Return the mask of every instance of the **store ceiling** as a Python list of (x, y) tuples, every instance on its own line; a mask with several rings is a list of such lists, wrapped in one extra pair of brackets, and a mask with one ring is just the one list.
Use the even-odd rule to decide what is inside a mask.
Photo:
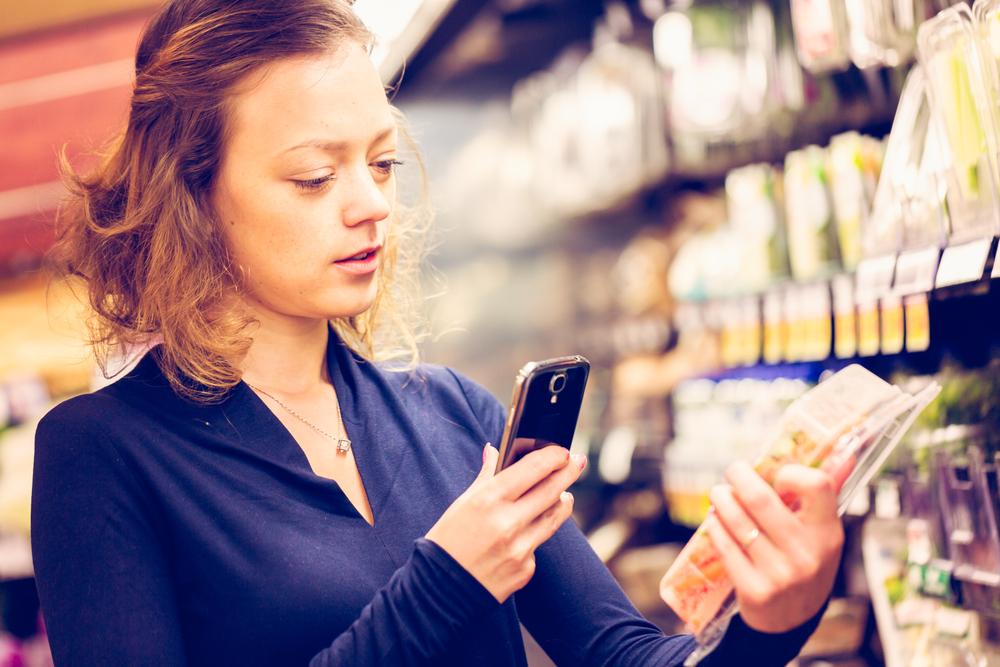
[(146, 9), (158, 5), (163, 0), (44, 0), (33, 2), (22, 0), (0, 0), (0, 39), (43, 30), (123, 12)]

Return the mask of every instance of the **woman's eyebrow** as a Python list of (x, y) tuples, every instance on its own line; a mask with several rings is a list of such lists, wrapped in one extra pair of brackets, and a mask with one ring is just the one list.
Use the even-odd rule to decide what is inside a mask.
[[(282, 154), (297, 150), (304, 148), (316, 148), (333, 153), (338, 152), (343, 152), (352, 146), (350, 141), (334, 141), (321, 139), (317, 138), (306, 141), (284, 150)], [(395, 126), (391, 126), (383, 129), (378, 132), (369, 143), (369, 145), (374, 145), (382, 141), (396, 130)]]

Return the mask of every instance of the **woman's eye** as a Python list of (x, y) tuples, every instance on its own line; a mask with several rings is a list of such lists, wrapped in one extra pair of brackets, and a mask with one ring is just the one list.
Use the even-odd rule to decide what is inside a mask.
[(390, 159), (372, 163), (376, 170), (384, 175), (388, 175), (392, 173), (397, 166), (401, 166), (405, 163), (395, 159)]
[(297, 188), (308, 191), (316, 191), (322, 189), (324, 186), (335, 178), (334, 173), (329, 175), (320, 177), (314, 179), (302, 180), (293, 180)]

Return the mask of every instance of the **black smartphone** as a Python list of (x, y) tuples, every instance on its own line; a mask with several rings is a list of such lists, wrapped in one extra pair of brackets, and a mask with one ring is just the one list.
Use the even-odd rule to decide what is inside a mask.
[(507, 419), (499, 447), (498, 472), (512, 464), (531, 451), (553, 444), (569, 448), (573, 439), (591, 364), (586, 358), (576, 355), (527, 363), (517, 374)]

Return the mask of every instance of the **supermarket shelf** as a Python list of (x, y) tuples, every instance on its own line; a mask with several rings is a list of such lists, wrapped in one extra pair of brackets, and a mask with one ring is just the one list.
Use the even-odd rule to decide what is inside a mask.
[[(951, 344), (960, 342), (968, 349), (987, 347), (996, 334), (994, 315), (1000, 291), (1000, 263), (997, 259), (997, 238), (983, 238), (939, 248), (919, 249), (863, 261), (856, 270), (807, 283), (785, 282), (758, 293), (685, 302), (678, 308), (674, 325), (680, 333), (705, 330), (719, 332), (724, 372), (784, 364), (833, 363), (851, 360), (877, 360), (915, 354), (935, 354)], [(975, 345), (977, 335), (985, 340)], [(966, 326), (975, 321), (980, 327)]]

